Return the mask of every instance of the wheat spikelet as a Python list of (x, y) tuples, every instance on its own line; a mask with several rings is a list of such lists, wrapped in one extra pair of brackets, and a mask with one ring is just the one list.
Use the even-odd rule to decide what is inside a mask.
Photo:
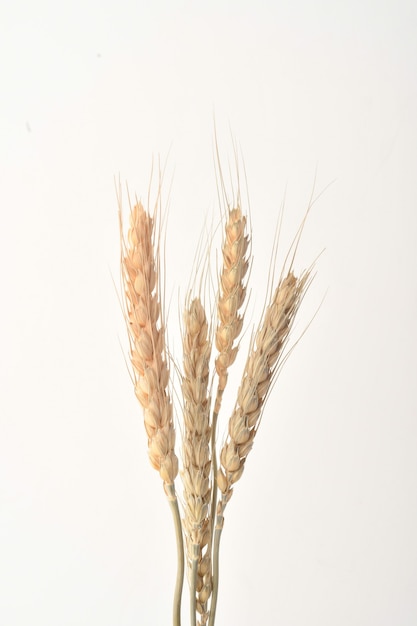
[(194, 298), (184, 312), (183, 357), (184, 375), (182, 381), (184, 426), (183, 457), (184, 468), (182, 474), (184, 489), (185, 516), (183, 524), (185, 533), (190, 575), (190, 582), (192, 598), (192, 612), (195, 617), (195, 610), (201, 615), (200, 626), (206, 624), (208, 619), (207, 602), (211, 592), (211, 581), (210, 552), (208, 548), (210, 537), (210, 521), (209, 514), (211, 490), (210, 485), (211, 460), (210, 453), (211, 426), (210, 421), (210, 401), (208, 391), (209, 365), (211, 345), (208, 339), (208, 326), (203, 306), (199, 298)]
[(148, 439), (148, 451), (151, 464), (160, 474), (166, 487), (173, 485), (178, 471), (178, 461), (174, 451), (175, 441), (175, 432), (173, 422), (172, 405), (168, 392), (169, 375), (165, 354), (164, 327), (161, 320), (161, 309), (158, 294), (157, 267), (155, 262), (153, 238), (154, 221), (139, 202), (133, 208), (130, 215), (130, 224), (127, 244), (122, 240), (122, 273), (125, 291), (127, 324), (130, 336), (131, 361), (133, 366), (135, 385), (135, 393), (144, 410), (144, 421)]
[(223, 264), (220, 280), (220, 290), (217, 309), (218, 313), (218, 325), (215, 339), (216, 347), (219, 353), (215, 362), (215, 366), (219, 378), (214, 411), (215, 415), (219, 413), (222, 395), (227, 383), (227, 371), (235, 360), (238, 348), (234, 343), (242, 329), (243, 321), (243, 316), (239, 315), (239, 310), (243, 304), (246, 292), (244, 281), (249, 265), (247, 254), (249, 243), (249, 237), (246, 233), (246, 219), (238, 205), (236, 208), (229, 210), (228, 218), (225, 229), (225, 238), (222, 250)]
[(281, 280), (266, 311), (263, 322), (257, 332), (245, 368), (234, 411), (229, 421), (228, 437), (221, 451), (220, 459), (221, 467), (217, 474), (217, 484), (222, 493), (222, 499), (217, 510), (221, 513), (232, 494), (233, 486), (242, 475), (247, 456), (251, 449), (258, 428), (263, 406), (275, 374), (294, 319), (308, 283), (309, 272), (305, 272), (299, 279), (290, 270), (285, 278)]

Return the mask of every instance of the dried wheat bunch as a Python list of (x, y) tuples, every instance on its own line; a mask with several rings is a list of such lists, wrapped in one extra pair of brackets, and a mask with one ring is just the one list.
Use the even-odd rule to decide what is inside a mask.
[[(201, 298), (188, 296), (184, 309), (182, 338), (183, 356), (181, 379), (183, 428), (182, 446), (183, 518), (181, 522), (175, 486), (179, 462), (175, 450), (175, 434), (165, 341), (165, 327), (161, 311), (158, 248), (155, 244), (154, 219), (139, 201), (131, 210), (127, 241), (122, 237), (122, 273), (135, 393), (143, 409), (149, 456), (152, 466), (159, 472), (173, 513), (176, 534), (178, 563), (173, 619), (174, 626), (181, 626), (181, 601), (185, 555), (187, 560), (190, 591), (190, 626), (215, 626), (219, 579), (219, 549), (225, 509), (232, 495), (235, 484), (242, 476), (248, 454), (253, 446), (268, 395), (283, 363), (285, 350), (295, 317), (311, 280), (311, 270), (304, 271), (297, 277), (293, 271), (293, 259), (287, 263), (251, 341), (234, 408), (228, 423), (228, 434), (220, 450), (220, 467), (217, 466), (216, 427), (230, 368), (236, 360), (243, 323), (247, 275), (250, 264), (250, 236), (247, 231), (247, 219), (240, 208), (239, 193), (234, 208), (228, 208), (225, 220), (222, 259), (215, 311), (209, 312), (212, 321), (209, 325)], [(211, 410), (211, 384), (214, 374), (217, 379), (217, 388)], [(303, 226), (304, 220), (291, 249), (295, 255)], [(212, 371), (210, 361), (213, 342), (217, 350)]]

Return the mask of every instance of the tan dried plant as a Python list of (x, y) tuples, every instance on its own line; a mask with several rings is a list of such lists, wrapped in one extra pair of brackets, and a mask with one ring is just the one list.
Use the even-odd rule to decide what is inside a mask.
[(307, 270), (297, 279), (291, 270), (280, 282), (267, 309), (262, 323), (256, 332), (245, 367), (234, 410), (229, 420), (227, 439), (222, 448), (220, 456), (221, 468), (218, 469), (216, 478), (218, 487), (221, 492), (217, 505), (214, 541), (213, 568), (214, 587), (210, 623), (214, 625), (219, 577), (219, 566), (218, 562), (220, 537), (223, 529), (225, 508), (231, 497), (234, 485), (242, 476), (247, 456), (251, 450), (259, 425), (265, 401), (275, 378), (294, 319), (308, 284), (310, 274)]
[(184, 372), (182, 380), (184, 429), (183, 444), (183, 466), (182, 476), (184, 487), (184, 531), (186, 539), (187, 557), (189, 568), (191, 614), (195, 616), (196, 610), (200, 617), (200, 626), (206, 625), (208, 618), (208, 608), (207, 603), (211, 593), (211, 557), (209, 548), (211, 531), (210, 522), (210, 504), (211, 486), (210, 482), (211, 466), (211, 453), (210, 448), (211, 436), (209, 382), (211, 344), (208, 337), (208, 324), (203, 306), (199, 298), (195, 298), (186, 307), (184, 314), (183, 353), (183, 368)]
[(133, 372), (135, 394), (143, 409), (145, 427), (148, 438), (148, 451), (151, 464), (160, 474), (173, 515), (176, 532), (178, 564), (177, 580), (174, 598), (173, 623), (177, 626), (181, 623), (181, 600), (184, 571), (184, 558), (181, 522), (174, 482), (178, 472), (178, 459), (175, 452), (175, 434), (172, 403), (168, 392), (169, 380), (165, 342), (165, 328), (162, 320), (157, 256), (155, 252), (155, 241), (154, 220), (138, 201), (130, 211), (130, 224), (126, 243), (123, 234), (121, 195), (119, 189), (119, 211), (121, 242), (121, 271), (124, 290), (125, 318), (130, 340), (130, 355)]
[(175, 451), (175, 435), (172, 405), (168, 392), (169, 374), (165, 353), (165, 331), (161, 316), (161, 308), (157, 286), (157, 274), (153, 241), (153, 220), (139, 201), (133, 208), (130, 215), (130, 227), (128, 233), (128, 246), (126, 246), (122, 264), (127, 306), (128, 327), (131, 341), (131, 358), (135, 380), (135, 394), (143, 408), (145, 428), (148, 436), (148, 451), (151, 464), (159, 472), (162, 479), (167, 486), (173, 485), (178, 472), (178, 461)]
[(219, 415), (222, 395), (226, 387), (229, 367), (234, 363), (239, 348), (234, 344), (241, 332), (243, 325), (243, 316), (239, 312), (244, 303), (246, 292), (245, 278), (250, 264), (247, 255), (249, 244), (249, 236), (246, 231), (247, 221), (238, 203), (236, 207), (228, 210), (228, 216), (225, 228), (225, 237), (222, 249), (223, 265), (220, 277), (220, 289), (217, 308), (218, 314), (218, 324), (216, 332), (216, 347), (219, 353), (215, 361), (215, 365), (218, 378), (218, 384), (214, 410), (214, 414)]
[[(161, 306), (160, 258), (155, 231), (155, 218), (138, 201), (131, 210), (127, 241), (123, 235), (123, 224), (120, 216), (122, 248), (121, 260), (126, 319), (129, 335), (135, 393), (143, 409), (149, 456), (152, 465), (160, 474), (173, 515), (176, 533), (178, 563), (173, 612), (173, 626), (181, 626), (182, 589), (186, 560), (190, 595), (190, 626), (215, 626), (219, 581), (219, 551), (225, 510), (237, 481), (241, 478), (248, 455), (253, 446), (268, 395), (284, 361), (287, 344), (295, 317), (311, 280), (311, 268), (297, 275), (293, 271), (294, 254), (288, 268), (283, 270), (264, 312), (262, 320), (252, 337), (234, 408), (228, 422), (228, 433), (220, 451), (220, 464), (218, 468), (216, 445), (216, 429), (229, 370), (235, 361), (244, 321), (243, 305), (245, 301), (247, 276), (250, 265), (250, 235), (247, 231), (247, 218), (242, 212), (239, 193), (235, 204), (227, 208), (216, 307), (207, 314), (204, 308), (202, 295), (188, 294), (184, 309), (182, 336), (183, 353), (181, 373), (182, 450), (183, 516), (181, 521), (175, 485), (178, 469), (178, 460), (175, 450), (175, 434), (164, 323)], [(214, 378), (216, 382), (213, 408), (210, 401)], [(302, 230), (301, 226), (294, 243), (296, 252)], [(216, 346), (217, 352), (211, 364), (212, 344)]]
[(232, 494), (233, 486), (242, 476), (246, 459), (252, 447), (258, 428), (265, 400), (273, 382), (294, 319), (305, 291), (310, 274), (307, 270), (297, 279), (291, 270), (280, 282), (266, 311), (263, 322), (256, 333), (244, 371), (242, 381), (238, 391), (236, 404), (229, 421), (228, 438), (222, 448), (220, 458), (221, 466), (217, 474), (217, 483), (222, 494), (218, 507), (218, 514), (223, 511)]

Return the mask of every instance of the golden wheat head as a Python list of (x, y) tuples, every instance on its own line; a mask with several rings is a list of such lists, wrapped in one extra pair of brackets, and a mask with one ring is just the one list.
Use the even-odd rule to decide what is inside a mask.
[(175, 444), (175, 435), (172, 404), (168, 393), (169, 375), (166, 359), (164, 329), (159, 298), (157, 267), (154, 254), (154, 221), (139, 201), (131, 211), (127, 242), (122, 247), (122, 273), (125, 293), (127, 324), (130, 336), (131, 360), (133, 368), (135, 384), (135, 394), (143, 408), (145, 428), (148, 436), (148, 451), (151, 464), (158, 471), (166, 485), (172, 485), (178, 472), (178, 460), (174, 450)]

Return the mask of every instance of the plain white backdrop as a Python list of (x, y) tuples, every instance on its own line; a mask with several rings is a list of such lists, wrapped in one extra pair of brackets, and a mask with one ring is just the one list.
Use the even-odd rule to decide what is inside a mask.
[[(205, 225), (218, 225), (220, 218), (213, 161), (214, 115), (224, 171), (234, 170), (233, 139), (244, 161), (251, 212), (254, 259), (242, 354), (263, 305), (278, 212), (286, 200), (278, 268), (306, 209), (314, 183), (317, 200), (306, 225), (295, 268), (302, 271), (325, 248), (317, 264), (317, 274), (294, 329), (296, 341), (322, 302), (316, 317), (290, 357), (269, 400), (253, 452), (227, 510), (222, 543), (218, 626), (268, 624), (281, 626), (414, 626), (417, 622), (417, 404), (416, 397), (417, 29), (416, 3), (412, 1), (293, 2), (89, 1), (2, 1), (0, 8), (0, 271), (2, 296), (0, 334), (0, 623), (4, 626), (161, 626), (169, 624), (176, 563), (173, 527), (159, 477), (149, 465), (142, 419), (125, 364), (127, 342), (117, 294), (119, 243), (115, 178), (146, 202), (152, 163), (166, 163), (163, 205), (169, 207), (166, 229), (166, 290), (171, 350), (180, 358), (178, 313), (187, 288), (197, 244)], [(243, 360), (231, 380), (219, 434), (223, 438)]]

